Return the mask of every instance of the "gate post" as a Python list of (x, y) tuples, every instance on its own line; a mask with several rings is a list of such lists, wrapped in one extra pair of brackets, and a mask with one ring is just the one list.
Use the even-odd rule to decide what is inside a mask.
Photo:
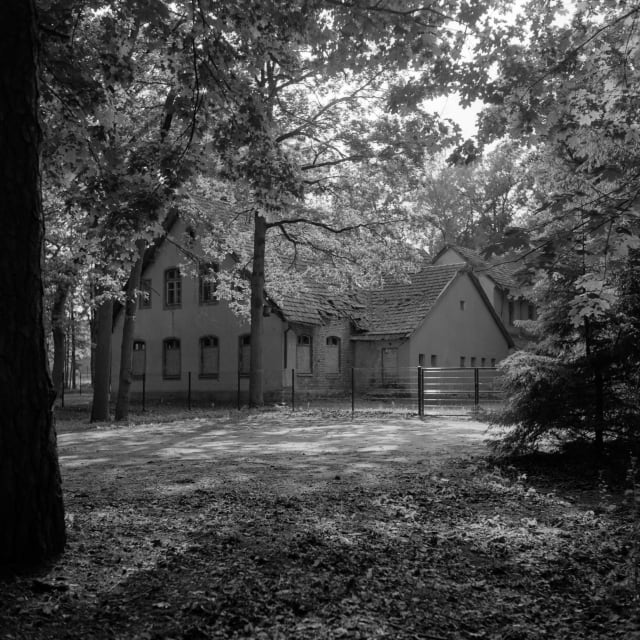
[(480, 398), (479, 375), (479, 370), (476, 366), (474, 369), (474, 408), (477, 412), (479, 406)]
[(352, 419), (353, 419), (355, 411), (355, 369), (353, 366), (351, 369), (351, 403)]
[(143, 372), (142, 377), (142, 412), (145, 412), (146, 406), (145, 407), (146, 399), (146, 374), (147, 373)]

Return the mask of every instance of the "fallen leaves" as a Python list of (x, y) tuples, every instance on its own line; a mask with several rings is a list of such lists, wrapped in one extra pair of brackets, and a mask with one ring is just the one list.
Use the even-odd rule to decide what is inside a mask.
[(465, 638), (528, 640), (540, 638), (630, 638), (639, 635), (638, 594), (629, 580), (624, 541), (629, 525), (617, 511), (598, 514), (534, 489), (524, 477), (508, 478), (478, 458), (378, 459), (375, 472), (354, 473), (353, 458), (287, 454), (184, 464), (169, 460), (157, 463), (151, 473), (146, 465), (122, 467), (116, 481), (108, 469), (71, 468), (65, 474), (70, 545), (67, 553), (46, 573), (0, 583), (0, 638), (117, 638), (195, 640), (202, 638), (270, 639), (396, 638), (400, 639)]

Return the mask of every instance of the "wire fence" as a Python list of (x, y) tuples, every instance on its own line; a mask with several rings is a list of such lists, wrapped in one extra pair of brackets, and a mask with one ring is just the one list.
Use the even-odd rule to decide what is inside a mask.
[[(264, 389), (265, 404), (288, 406), (293, 410), (314, 409), (411, 413), (421, 415), (459, 415), (494, 409), (501, 405), (503, 398), (499, 376), (495, 368), (397, 368), (391, 371), (372, 368), (352, 368), (340, 374), (319, 376), (292, 370), (277, 380), (266, 378)], [(136, 412), (165, 407), (188, 409), (229, 407), (239, 409), (249, 405), (249, 377), (236, 371), (221, 371), (214, 375), (204, 376), (195, 372), (184, 372), (179, 376), (164, 376), (160, 374), (143, 374), (133, 379), (130, 391), (130, 408)], [(86, 387), (79, 392), (88, 400), (92, 391)], [(112, 400), (116, 397), (117, 387), (112, 388)]]

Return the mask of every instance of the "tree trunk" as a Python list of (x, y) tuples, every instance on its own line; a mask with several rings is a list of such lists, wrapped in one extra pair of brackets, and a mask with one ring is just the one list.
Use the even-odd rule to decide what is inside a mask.
[(102, 421), (108, 421), (110, 417), (109, 405), (110, 393), (111, 342), (112, 338), (113, 299), (107, 299), (100, 304), (96, 311), (96, 344), (94, 354), (93, 400), (91, 416), (91, 422)]
[(52, 375), (53, 387), (57, 397), (62, 397), (64, 381), (64, 376), (66, 352), (66, 307), (69, 291), (69, 285), (65, 283), (58, 283), (55, 292), (51, 309), (51, 327), (53, 342), (53, 358)]
[(0, 236), (0, 296), (3, 302), (0, 308), (0, 458), (0, 565), (25, 566), (43, 561), (61, 551), (65, 544), (64, 511), (52, 409), (54, 394), (48, 371), (43, 318), (43, 290), (41, 264), (44, 230), (40, 186), (39, 158), (41, 134), (38, 118), (37, 25), (34, 0), (0, 3), (0, 185), (0, 215), (3, 232)]
[(265, 218), (256, 213), (254, 224), (253, 264), (251, 278), (251, 335), (250, 356), (249, 403), (251, 407), (263, 406), (264, 402), (263, 388), (264, 384), (263, 353), (264, 298), (265, 276), (264, 270), (266, 237), (267, 227)]
[(604, 381), (602, 372), (599, 366), (594, 366), (595, 393), (595, 447), (598, 454), (602, 454), (604, 447)]
[(138, 291), (142, 272), (143, 260), (146, 244), (145, 240), (140, 240), (136, 242), (138, 254), (137, 258), (131, 270), (130, 276), (127, 284), (121, 350), (118, 392), (115, 410), (115, 421), (128, 420), (130, 390), (132, 379), (132, 362), (133, 346), (138, 298)]

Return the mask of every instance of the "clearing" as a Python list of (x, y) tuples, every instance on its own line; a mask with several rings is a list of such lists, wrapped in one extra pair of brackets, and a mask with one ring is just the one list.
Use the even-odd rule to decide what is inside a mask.
[(49, 569), (0, 581), (0, 637), (29, 639), (74, 638), (204, 639), (209, 638), (307, 639), (344, 638), (488, 638), (511, 640), (542, 638), (640, 638), (637, 513), (591, 480), (525, 475), (522, 469), (493, 462), (484, 445), (485, 425), (471, 420), (372, 415), (279, 411), (270, 413), (217, 412), (181, 420), (115, 427), (59, 423), (59, 446), (66, 500), (69, 543), (67, 551)]

